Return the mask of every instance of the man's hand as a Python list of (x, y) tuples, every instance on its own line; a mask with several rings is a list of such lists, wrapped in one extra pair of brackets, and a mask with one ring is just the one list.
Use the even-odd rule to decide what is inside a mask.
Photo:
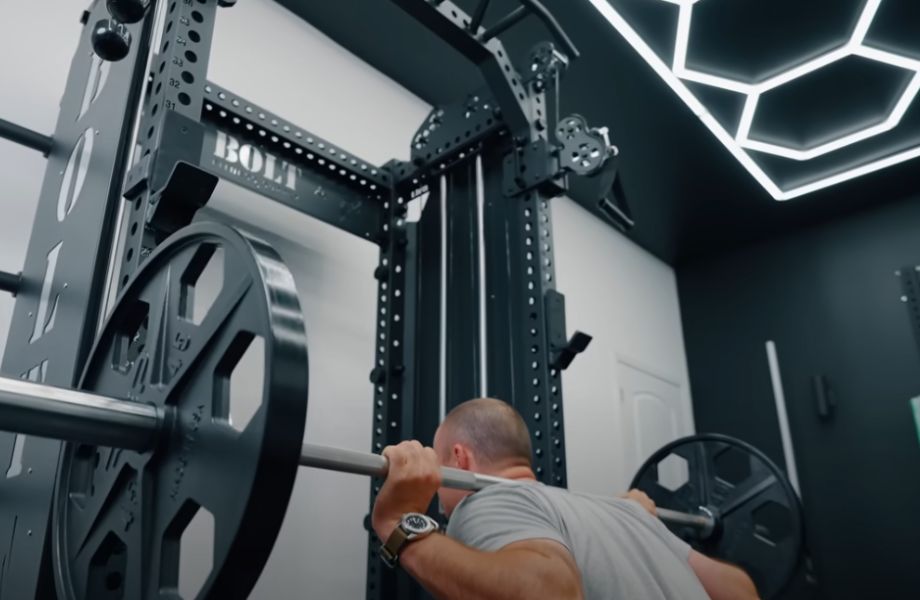
[(431, 501), (441, 484), (440, 463), (433, 448), (423, 447), (418, 441), (405, 441), (396, 446), (387, 446), (382, 453), (388, 460), (388, 475), (376, 499), (372, 515), (372, 525), (379, 539), (385, 542), (396, 527), (404, 514), (410, 512), (425, 513)]
[(632, 489), (620, 497), (638, 502), (641, 506), (653, 516), (657, 516), (657, 508), (653, 500), (644, 492), (638, 489)]

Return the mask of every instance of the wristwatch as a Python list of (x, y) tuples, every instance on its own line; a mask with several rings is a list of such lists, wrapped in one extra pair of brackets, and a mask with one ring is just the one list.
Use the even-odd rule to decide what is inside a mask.
[(398, 525), (389, 536), (385, 543), (380, 548), (380, 557), (386, 565), (392, 568), (396, 567), (400, 553), (409, 542), (424, 538), (440, 529), (438, 522), (425, 514), (417, 513), (408, 513), (403, 515)]

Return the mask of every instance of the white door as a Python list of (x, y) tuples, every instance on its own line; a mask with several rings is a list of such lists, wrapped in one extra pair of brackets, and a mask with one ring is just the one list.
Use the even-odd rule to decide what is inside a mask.
[[(624, 456), (623, 465), (629, 481), (650, 455), (667, 443), (691, 432), (689, 424), (684, 422), (681, 398), (681, 386), (666, 378), (625, 362), (621, 358), (618, 362), (618, 374), (620, 394)], [(677, 470), (686, 468), (685, 464), (670, 464), (660, 466)], [(686, 474), (674, 472), (660, 475), (667, 477), (680, 478)]]

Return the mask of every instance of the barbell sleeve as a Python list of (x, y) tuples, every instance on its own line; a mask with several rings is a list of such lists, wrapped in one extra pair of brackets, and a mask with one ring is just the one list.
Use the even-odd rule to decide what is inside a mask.
[(683, 526), (690, 527), (700, 532), (702, 537), (707, 537), (711, 534), (715, 527), (715, 521), (714, 517), (707, 513), (695, 514), (682, 512), (660, 507), (656, 509), (657, 515), (662, 521), (679, 526)]
[[(167, 413), (161, 407), (0, 376), (0, 429), (23, 434), (95, 445), (145, 451), (154, 447), (163, 431), (167, 428)], [(303, 444), (299, 461), (301, 466), (368, 476), (386, 478), (389, 461), (382, 455), (313, 444)], [(455, 489), (478, 491), (491, 485), (511, 481), (502, 478), (443, 466), (441, 472), (443, 486)], [(691, 514), (658, 507), (658, 515), (664, 522), (695, 528), (705, 537), (714, 530), (715, 520), (711, 513)]]
[(0, 376), (0, 429), (22, 434), (83, 443), (142, 451), (153, 447), (165, 419), (165, 412), (156, 406), (110, 398), (94, 394)]

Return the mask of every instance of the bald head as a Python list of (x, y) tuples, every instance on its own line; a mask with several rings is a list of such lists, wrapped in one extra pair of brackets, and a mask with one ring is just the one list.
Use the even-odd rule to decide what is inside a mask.
[(480, 398), (465, 402), (457, 406), (447, 415), (440, 428), (440, 434), (446, 446), (461, 443), (475, 453), (477, 462), (483, 466), (498, 468), (517, 466), (531, 467), (531, 445), (529, 431), (520, 414), (508, 403), (493, 398)]

